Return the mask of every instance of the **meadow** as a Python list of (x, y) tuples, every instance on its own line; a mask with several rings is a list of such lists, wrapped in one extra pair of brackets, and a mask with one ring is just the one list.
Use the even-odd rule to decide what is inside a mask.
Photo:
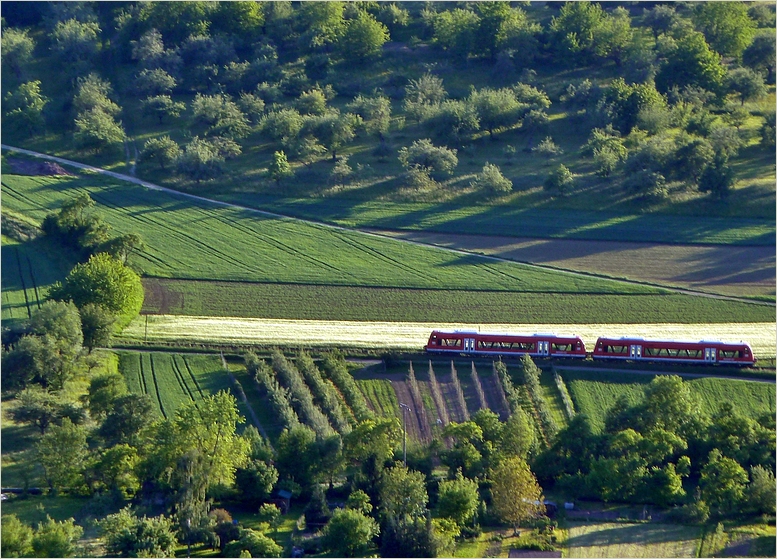
[(663, 292), (654, 294), (568, 293), (545, 293), (465, 289), (405, 289), (393, 287), (382, 287), (205, 281), (152, 278), (144, 278), (146, 297), (142, 313), (222, 317), (411, 322), (530, 323), (580, 324), (604, 322), (623, 323), (653, 323), (662, 322), (681, 323), (766, 322), (774, 320), (775, 312), (773, 306)]
[(611, 557), (634, 558), (688, 557), (696, 557), (701, 531), (700, 527), (663, 524), (586, 523), (568, 522), (567, 535), (567, 556), (583, 558), (602, 558)]
[(418, 351), (425, 345), (432, 329), (474, 329), (487, 332), (549, 332), (580, 335), (588, 348), (592, 348), (598, 336), (617, 336), (630, 335), (648, 338), (707, 339), (712, 337), (730, 341), (747, 340), (757, 357), (774, 358), (774, 322), (701, 324), (661, 323), (630, 324), (602, 323), (575, 324), (527, 323), (438, 322), (434, 323), (412, 322), (302, 320), (166, 315), (146, 315), (135, 318), (117, 339), (122, 343), (211, 344), (246, 346), (327, 348), (336, 347), (350, 349), (384, 351), (392, 349)]
[[(594, 372), (572, 371), (557, 367), (567, 386), (577, 412), (586, 414), (595, 430), (602, 430), (607, 411), (619, 397), (625, 396), (632, 405), (638, 403), (643, 395), (645, 386), (652, 380), (653, 376), (647, 375), (611, 373), (600, 371)], [(716, 411), (721, 402), (730, 402), (739, 414), (755, 419), (765, 414), (775, 414), (775, 388), (773, 383), (717, 378), (684, 379), (691, 392), (697, 399), (702, 410), (710, 415)]]

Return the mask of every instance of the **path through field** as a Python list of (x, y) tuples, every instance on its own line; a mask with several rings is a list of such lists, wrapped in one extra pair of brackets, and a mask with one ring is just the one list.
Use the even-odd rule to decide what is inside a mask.
[(520, 333), (551, 332), (580, 335), (588, 348), (592, 349), (598, 336), (634, 336), (647, 338), (693, 340), (718, 339), (725, 341), (749, 341), (757, 357), (774, 358), (776, 337), (774, 322), (745, 323), (693, 324), (660, 323), (650, 324), (474, 324), (452, 323), (447, 324), (378, 322), (299, 320), (182, 316), (178, 315), (146, 315), (137, 317), (119, 336), (120, 341), (128, 341), (230, 344), (299, 347), (302, 339), (307, 347), (367, 348), (377, 350), (399, 349), (420, 351), (427, 341), (432, 329), (468, 329), (486, 332), (511, 332)]
[(554, 239), (537, 239), (480, 235), (462, 235), (415, 231), (380, 231), (380, 233), (395, 238), (515, 260), (520, 262), (552, 266), (563, 269), (600, 274), (615, 277), (681, 287), (730, 296), (775, 296), (775, 246), (695, 245)]

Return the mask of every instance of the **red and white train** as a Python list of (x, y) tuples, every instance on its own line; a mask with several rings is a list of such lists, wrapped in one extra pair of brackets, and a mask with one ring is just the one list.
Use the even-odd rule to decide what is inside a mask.
[(597, 360), (624, 360), (708, 364), (753, 365), (756, 361), (751, 348), (746, 342), (730, 343), (718, 341), (706, 341), (652, 340), (629, 337), (615, 338), (599, 337), (592, 353), (587, 352), (583, 340), (578, 336), (565, 336), (539, 333), (526, 335), (502, 333), (482, 333), (475, 331), (459, 330), (449, 331), (433, 330), (424, 349), (427, 353), (502, 356), (527, 354), (533, 357), (553, 357), (584, 358), (590, 355)]

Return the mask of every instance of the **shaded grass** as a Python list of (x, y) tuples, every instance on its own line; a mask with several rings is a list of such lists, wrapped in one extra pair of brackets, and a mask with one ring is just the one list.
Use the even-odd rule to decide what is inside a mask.
[(33, 525), (45, 521), (47, 513), (54, 520), (61, 521), (79, 517), (83, 509), (89, 505), (91, 499), (59, 495), (55, 497), (47, 496), (35, 496), (31, 495), (26, 497), (13, 497), (3, 502), (2, 509), (3, 515), (16, 514), (20, 520), (28, 524)]
[(373, 379), (371, 380), (357, 380), (357, 384), (374, 411), (378, 416), (385, 417), (394, 417), (401, 418), (398, 400), (389, 380), (383, 380)]
[(501, 323), (639, 323), (662, 322), (693, 323), (736, 322), (772, 322), (775, 317), (774, 307), (718, 299), (675, 294), (649, 295), (620, 295), (596, 293), (577, 294), (565, 293), (532, 293), (438, 289), (411, 289), (347, 286), (147, 279), (143, 280), (146, 293), (143, 312), (197, 316), (221, 316), (323, 320), (336, 320)]
[(44, 236), (24, 242), (2, 236), (0, 280), (2, 284), (2, 320), (5, 325), (13, 325), (28, 319), (31, 313), (38, 309), (45, 300), (49, 290), (54, 282), (63, 280), (67, 274), (77, 261), (71, 252), (52, 242)]
[(627, 524), (605, 523), (585, 523), (569, 522), (567, 545), (567, 554), (574, 557), (695, 557), (700, 535), (700, 527), (663, 524)]

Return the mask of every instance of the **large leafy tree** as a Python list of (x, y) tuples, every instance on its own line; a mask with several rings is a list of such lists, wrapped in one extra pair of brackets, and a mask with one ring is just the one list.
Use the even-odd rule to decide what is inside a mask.
[(27, 557), (32, 555), (33, 550), (32, 546), (33, 532), (32, 528), (19, 520), (15, 514), (11, 514), (2, 516), (2, 531), (0, 535), (1, 544), (0, 551), (3, 557)]
[(47, 515), (46, 521), (39, 523), (33, 536), (32, 543), (33, 552), (31, 556), (38, 557), (69, 557), (74, 556), (76, 549), (76, 543), (83, 533), (83, 528), (75, 524), (73, 517), (63, 521), (55, 521)]
[(462, 526), (473, 519), (477, 510), (479, 504), (478, 485), (476, 481), (463, 477), (460, 472), (454, 480), (443, 480), (439, 482), (438, 511), (440, 516), (453, 519), (461, 526)]
[(428, 498), (425, 478), (422, 473), (402, 466), (396, 466), (384, 471), (380, 487), (380, 494), (381, 508), (386, 517), (400, 520), (421, 518), (425, 517)]
[(361, 10), (354, 19), (348, 20), (344, 30), (338, 41), (338, 46), (342, 55), (347, 59), (353, 61), (360, 61), (373, 58), (379, 54), (383, 46), (389, 39), (389, 33), (387, 28), (370, 14)]
[(72, 64), (91, 60), (96, 54), (100, 45), (100, 26), (94, 22), (82, 22), (75, 18), (67, 20), (58, 22), (52, 33), (52, 48), (62, 59), (65, 63)]
[(127, 394), (116, 398), (112, 402), (112, 408), (99, 428), (98, 433), (106, 442), (110, 446), (125, 442), (135, 447), (140, 446), (146, 429), (155, 421), (157, 417), (151, 397), (147, 394)]
[(106, 549), (111, 555), (119, 557), (174, 557), (176, 547), (178, 543), (174, 532), (172, 520), (163, 516), (149, 518), (144, 516), (139, 518), (126, 507), (117, 513), (111, 514), (99, 522), (99, 527), (105, 541)]
[(61, 425), (53, 425), (41, 438), (36, 446), (39, 461), (43, 467), (49, 487), (58, 491), (79, 488), (83, 483), (82, 475), (85, 468), (88, 451), (85, 428), (74, 424), (68, 418), (64, 418)]
[(35, 42), (26, 30), (9, 27), (4, 27), (0, 41), (0, 56), (4, 64), (11, 68), (17, 77), (21, 77), (23, 67), (28, 63), (32, 56), (35, 48)]
[(461, 59), (466, 59), (469, 54), (476, 50), (476, 42), (481, 19), (474, 11), (458, 8), (443, 11), (435, 15), (433, 21), (434, 37), (435, 41), (440, 47)]
[(455, 149), (449, 149), (442, 146), (434, 146), (429, 138), (415, 141), (408, 147), (403, 147), (399, 152), (399, 160), (406, 169), (417, 169), (427, 173), (446, 174), (451, 174), (453, 170), (458, 165), (458, 160)]
[(336, 556), (341, 557), (360, 557), (371, 544), (374, 537), (378, 535), (379, 529), (375, 520), (357, 510), (349, 509), (336, 510), (323, 531), (322, 540), (322, 545)]
[(469, 100), (476, 108), (481, 127), (489, 131), (491, 139), (495, 129), (509, 127), (518, 123), (522, 116), (523, 104), (519, 102), (513, 89), (509, 88), (497, 89), (484, 88), (480, 90), (474, 90), (470, 95)]
[(91, 303), (98, 305), (119, 316), (124, 320), (128, 320), (137, 315), (142, 307), (144, 292), (138, 275), (119, 260), (106, 253), (100, 253), (91, 257), (88, 262), (78, 265), (71, 271), (62, 284), (52, 288), (52, 298), (73, 301), (79, 308)]
[(15, 91), (7, 93), (4, 100), (7, 123), (25, 131), (31, 136), (45, 124), (43, 110), (50, 100), (41, 94), (40, 87), (41, 82), (37, 80), (23, 83)]
[(723, 456), (717, 448), (709, 453), (707, 464), (702, 469), (700, 483), (703, 498), (711, 507), (715, 507), (723, 514), (738, 510), (743, 498), (748, 478), (747, 472), (734, 460)]
[(726, 80), (729, 91), (739, 96), (742, 107), (746, 101), (756, 100), (764, 96), (767, 91), (763, 78), (760, 74), (749, 68), (737, 68), (729, 71)]
[(725, 56), (739, 57), (752, 40), (756, 30), (756, 23), (748, 16), (748, 5), (738, 2), (704, 2), (696, 5), (692, 16), (695, 24), (704, 34), (710, 45), (719, 53)]
[(757, 35), (743, 53), (743, 64), (755, 70), (766, 72), (766, 82), (773, 85), (775, 81), (775, 35), (774, 30)]
[(512, 457), (504, 460), (490, 472), (489, 477), (492, 483), (491, 488), (493, 508), (500, 519), (511, 524), (516, 530), (520, 523), (536, 516), (543, 511), (544, 505), (535, 503), (542, 501), (542, 491), (529, 467), (521, 457)]
[(120, 397), (127, 394), (128, 390), (126, 382), (121, 374), (117, 372), (110, 372), (98, 375), (92, 378), (87, 389), (87, 399), (90, 416), (95, 419), (102, 419), (106, 417), (109, 412), (113, 410), (115, 401)]
[(717, 53), (710, 49), (703, 35), (697, 32), (689, 32), (680, 38), (667, 54), (665, 63), (660, 69), (655, 79), (656, 88), (663, 94), (676, 85), (680, 89), (686, 86), (696, 86), (711, 91), (716, 91), (721, 87), (725, 74), (725, 70), (721, 63), (721, 56)]

